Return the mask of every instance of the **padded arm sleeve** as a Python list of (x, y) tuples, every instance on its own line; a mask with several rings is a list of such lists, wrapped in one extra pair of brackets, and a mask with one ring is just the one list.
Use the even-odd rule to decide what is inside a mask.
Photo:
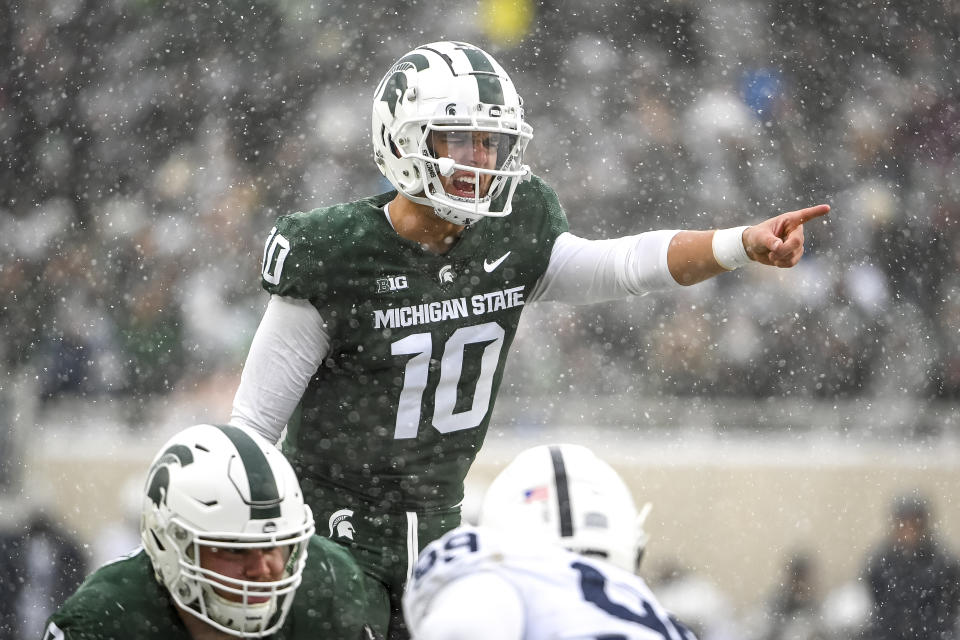
[(272, 295), (253, 340), (243, 369), (239, 386), (234, 399), (230, 421), (232, 425), (252, 429), (273, 442), (278, 441), (287, 422), (300, 400), (307, 385), (328, 352), (330, 341), (319, 311), (307, 300)]
[(523, 640), (525, 624), (523, 603), (516, 589), (508, 581), (491, 572), (479, 572), (466, 575), (449, 584), (435, 596), (422, 620), (413, 631), (416, 640)]
[(667, 254), (671, 240), (678, 230), (664, 230), (605, 240), (587, 240), (567, 232), (560, 235), (555, 242), (547, 269), (529, 297), (529, 301), (556, 301), (574, 304), (587, 304), (623, 298), (658, 289), (682, 286), (671, 276), (667, 262)]

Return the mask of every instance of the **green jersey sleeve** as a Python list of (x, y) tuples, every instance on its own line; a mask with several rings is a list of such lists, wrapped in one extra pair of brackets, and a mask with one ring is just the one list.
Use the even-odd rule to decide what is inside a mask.
[(316, 295), (318, 287), (322, 289), (325, 278), (326, 259), (330, 256), (324, 249), (325, 244), (318, 235), (315, 223), (311, 224), (311, 216), (313, 212), (304, 213), (300, 212), (281, 216), (270, 232), (265, 245), (261, 276), (263, 287), (270, 293), (289, 297), (309, 299)]
[(103, 566), (93, 573), (50, 619), (44, 636), (44, 640), (126, 640), (130, 638), (190, 640), (190, 636), (175, 611), (165, 590), (155, 579), (151, 563), (145, 552), (141, 550), (130, 556)]

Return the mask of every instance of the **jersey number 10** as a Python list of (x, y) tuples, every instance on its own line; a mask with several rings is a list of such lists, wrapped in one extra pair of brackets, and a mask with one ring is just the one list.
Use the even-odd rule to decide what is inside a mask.
[[(434, 394), (433, 427), (443, 434), (478, 427), (488, 411), (491, 403), (493, 381), (505, 339), (504, 329), (494, 321), (483, 324), (459, 328), (445, 342), (440, 362), (440, 375)], [(420, 424), (424, 395), (427, 389), (433, 337), (430, 333), (416, 333), (408, 336), (391, 344), (391, 353), (396, 356), (405, 355), (411, 356), (405, 365), (403, 384), (399, 399), (394, 435), (395, 439), (416, 438)], [(479, 373), (473, 393), (470, 409), (455, 412), (467, 345), (483, 344)]]

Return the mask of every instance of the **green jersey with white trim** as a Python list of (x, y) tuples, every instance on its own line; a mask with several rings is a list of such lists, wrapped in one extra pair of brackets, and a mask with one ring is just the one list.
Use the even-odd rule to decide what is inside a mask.
[[(166, 590), (156, 579), (151, 561), (140, 547), (130, 555), (99, 567), (49, 620), (44, 640), (126, 640), (130, 638), (165, 640), (192, 640)], [(345, 640), (366, 640), (373, 637), (369, 629), (374, 628), (381, 634), (386, 631), (387, 613), (374, 607), (367, 592), (367, 579), (346, 549), (324, 538), (314, 535), (309, 544), (307, 563), (292, 606), (283, 627), (269, 638), (276, 640), (296, 640), (320, 637)]]
[(321, 312), (331, 349), (302, 396), (298, 414), (288, 424), (287, 452), (293, 460), (308, 500), (314, 484), (344, 490), (386, 511), (422, 511), (452, 506), (463, 499), (463, 480), (484, 439), (509, 349), (527, 298), (546, 269), (555, 239), (569, 228), (555, 193), (537, 177), (517, 187), (510, 216), (485, 219), (465, 229), (457, 243), (445, 254), (437, 256), (394, 232), (382, 208), (397, 195), (391, 192), (351, 203), (280, 217), (264, 248), (263, 285), (270, 293), (308, 300)]

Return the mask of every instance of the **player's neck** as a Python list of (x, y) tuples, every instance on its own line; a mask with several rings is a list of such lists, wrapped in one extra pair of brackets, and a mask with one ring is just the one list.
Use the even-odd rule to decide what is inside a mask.
[(463, 230), (465, 226), (455, 224), (437, 217), (430, 206), (417, 204), (398, 194), (396, 198), (389, 203), (388, 210), (390, 221), (398, 235), (409, 240), (419, 243), (424, 249), (437, 254), (444, 254), (453, 247)]

